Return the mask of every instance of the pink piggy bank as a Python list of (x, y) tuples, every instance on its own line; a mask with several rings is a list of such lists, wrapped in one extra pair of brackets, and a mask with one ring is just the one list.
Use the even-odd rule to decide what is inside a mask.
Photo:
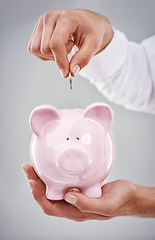
[(31, 140), (30, 147), (30, 156), (34, 169), (38, 175), (46, 185), (46, 198), (53, 200), (58, 200), (63, 199), (65, 194), (69, 188), (75, 187), (80, 189), (82, 193), (83, 193), (90, 197), (100, 197), (102, 193), (101, 186), (102, 181), (106, 178), (110, 171), (115, 157), (115, 144), (110, 129), (113, 119), (113, 113), (111, 107), (103, 103), (95, 103), (88, 106), (85, 110), (81, 109), (66, 109), (58, 110), (54, 107), (49, 105), (41, 105), (33, 110), (30, 116), (30, 125), (34, 133)]

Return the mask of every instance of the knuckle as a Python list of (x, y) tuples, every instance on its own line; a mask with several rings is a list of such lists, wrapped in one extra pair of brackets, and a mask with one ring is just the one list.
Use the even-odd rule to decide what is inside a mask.
[(41, 52), (44, 56), (45, 55), (49, 52), (49, 46), (47, 45), (43, 45), (41, 48)]
[(54, 11), (50, 11), (46, 12), (43, 16), (43, 20), (45, 24), (49, 22), (49, 20), (53, 17), (54, 13)]
[(66, 9), (64, 10), (62, 10), (61, 15), (61, 17), (66, 17), (70, 15), (70, 11)]
[(74, 25), (75, 20), (75, 16), (73, 15), (71, 10), (63, 10), (60, 15), (60, 19), (65, 23), (68, 25)]
[(60, 41), (56, 39), (52, 39), (52, 40), (49, 45), (50, 49), (54, 50), (57, 49), (60, 45)]
[(42, 209), (45, 214), (49, 216), (58, 216), (57, 211), (56, 204), (54, 203), (53, 202), (50, 208), (48, 206), (44, 206)]
[(58, 57), (60, 58), (56, 59), (57, 64), (60, 65), (65, 62), (64, 59), (65, 58)]
[(45, 208), (43, 208), (43, 212), (47, 215), (50, 216), (50, 212), (49, 209)]
[(84, 55), (86, 56), (83, 56), (82, 61), (82, 65), (83, 67), (87, 65), (89, 63), (89, 59), (90, 60), (88, 55)]
[(38, 23), (42, 21), (43, 21), (43, 16), (41, 16), (38, 21)]
[(31, 52), (35, 54), (39, 52), (40, 52), (39, 46), (35, 44), (34, 43), (31, 47)]

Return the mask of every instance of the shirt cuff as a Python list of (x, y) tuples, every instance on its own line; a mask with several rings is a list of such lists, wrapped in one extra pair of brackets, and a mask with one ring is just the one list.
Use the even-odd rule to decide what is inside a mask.
[(113, 38), (106, 48), (101, 52), (94, 56), (92, 58), (86, 67), (81, 70), (80, 73), (83, 76), (87, 78), (92, 82), (93, 82), (99, 78), (100, 79), (106, 78), (113, 75), (114, 74), (120, 69), (124, 62), (126, 58), (127, 54), (127, 47), (128, 41), (126, 37), (123, 33), (118, 30), (114, 30), (114, 34)]

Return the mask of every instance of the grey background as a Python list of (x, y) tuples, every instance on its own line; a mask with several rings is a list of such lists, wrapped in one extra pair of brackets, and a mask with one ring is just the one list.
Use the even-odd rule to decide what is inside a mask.
[(84, 108), (91, 103), (97, 101), (102, 101), (110, 104), (114, 111), (115, 115), (115, 120), (112, 129), (116, 142), (117, 152), (116, 161), (113, 169), (106, 181), (112, 181), (120, 178), (129, 180), (139, 184), (151, 185), (155, 185), (155, 117), (152, 115), (130, 111), (122, 107), (110, 102), (92, 85), (85, 79), (80, 76), (76, 77), (73, 83), (73, 90), (69, 91), (69, 80), (62, 79), (55, 63), (47, 62), (43, 62), (28, 53), (26, 48), (33, 28), (39, 17), (48, 10), (72, 8), (86, 8), (104, 14), (111, 22), (113, 26), (125, 32), (129, 39), (138, 42), (154, 33), (155, 27), (155, 1), (147, 0), (82, 0), (76, 1), (70, 0), (43, 0), (45, 1), (0, 0), (0, 7), (0, 112), (1, 143), (0, 170), (0, 240), (22, 240), (29, 239), (33, 240), (66, 239), (70, 240), (83, 239), (104, 239), (108, 240), (113, 239), (125, 240), (130, 239), (144, 239), (151, 240), (155, 239), (155, 219), (142, 219), (135, 217), (121, 217), (106, 221), (89, 221), (81, 223), (74, 222), (70, 220), (46, 216), (33, 199), (25, 178), (20, 166), (25, 162), (29, 163), (29, 143), (32, 133), (29, 127), (28, 120), (30, 113), (35, 106), (46, 103), (53, 105), (58, 108)]

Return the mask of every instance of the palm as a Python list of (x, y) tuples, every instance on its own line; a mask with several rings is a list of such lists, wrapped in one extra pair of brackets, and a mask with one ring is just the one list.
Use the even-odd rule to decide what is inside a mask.
[[(111, 213), (112, 212), (118, 212), (120, 210), (124, 202), (126, 202), (128, 198), (129, 191), (127, 187), (128, 181), (122, 180), (120, 180), (103, 185), (102, 189), (103, 195), (97, 200), (103, 203), (103, 208), (99, 214), (97, 211), (94, 213), (89, 212), (91, 211), (81, 211), (76, 207), (66, 202), (65, 200), (53, 201), (47, 199), (45, 194), (46, 190), (46, 186), (45, 185), (42, 181), (36, 174), (32, 166), (27, 164), (26, 163), (23, 167), (23, 168), (27, 175), (29, 182), (32, 187), (33, 184), (33, 189), (32, 193), (34, 198), (41, 207), (46, 214), (48, 215), (60, 217), (70, 219), (77, 221), (81, 221), (94, 219), (98, 220), (109, 219), (113, 217)], [(95, 199), (92, 199), (92, 205), (94, 200)]]

